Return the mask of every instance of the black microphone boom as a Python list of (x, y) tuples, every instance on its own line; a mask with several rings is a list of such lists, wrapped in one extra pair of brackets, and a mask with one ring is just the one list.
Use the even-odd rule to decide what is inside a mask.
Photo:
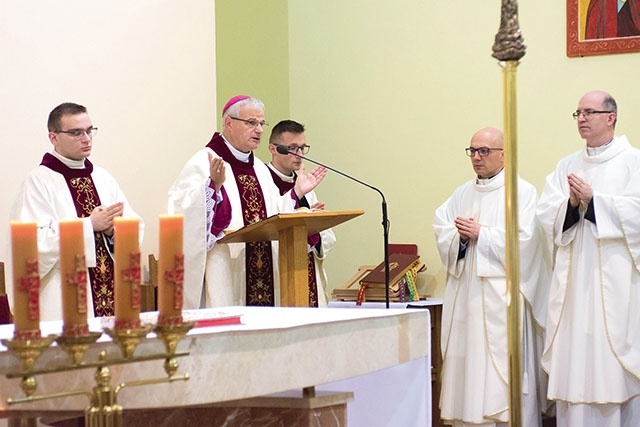
[(387, 206), (385, 197), (381, 190), (358, 179), (333, 168), (304, 156), (300, 155), (295, 152), (289, 151), (289, 147), (282, 145), (276, 145), (277, 152), (284, 155), (289, 154), (323, 167), (345, 177), (369, 188), (374, 190), (379, 193), (382, 199), (382, 218), (384, 249), (385, 286), (385, 294), (386, 308), (389, 308), (390, 303), (389, 292), (389, 241), (389, 223), (387, 211)]

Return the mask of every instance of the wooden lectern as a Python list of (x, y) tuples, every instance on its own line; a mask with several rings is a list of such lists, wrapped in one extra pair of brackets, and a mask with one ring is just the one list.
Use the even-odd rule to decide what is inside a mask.
[(228, 234), (216, 243), (234, 243), (279, 240), (279, 261), (281, 306), (309, 307), (308, 292), (308, 271), (307, 236), (338, 225), (364, 213), (361, 209), (353, 211), (340, 211), (334, 212), (324, 211), (280, 213), (264, 220), (244, 227), (234, 232)]

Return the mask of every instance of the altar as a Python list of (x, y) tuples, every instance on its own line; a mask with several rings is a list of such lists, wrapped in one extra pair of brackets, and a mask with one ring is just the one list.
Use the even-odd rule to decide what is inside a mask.
[[(200, 327), (192, 329), (179, 344), (177, 351), (189, 354), (179, 358), (178, 373), (189, 374), (189, 380), (121, 389), (117, 403), (124, 407), (124, 412), (157, 408), (228, 406), (229, 401), (238, 406), (250, 399), (284, 397), (312, 387), (319, 396), (333, 392), (353, 393), (353, 401), (347, 403), (349, 426), (371, 426), (370, 419), (393, 419), (389, 407), (402, 410), (403, 402), (398, 400), (398, 393), (407, 388), (413, 389), (413, 398), (424, 402), (422, 410), (426, 415), (431, 396), (429, 381), (416, 381), (414, 377), (425, 378), (430, 368), (430, 344), (428, 312), (396, 309), (364, 310), (268, 307), (225, 307), (196, 311), (199, 317), (214, 317), (222, 313), (239, 318), (239, 324)], [(64, 411), (82, 411), (90, 405), (85, 395), (33, 401), (12, 405), (7, 405), (7, 399), (23, 396), (19, 379), (8, 379), (5, 375), (18, 369), (17, 359), (0, 345), (0, 419), (11, 415), (48, 414)], [(95, 385), (95, 369), (82, 369), (71, 372), (58, 372), (38, 376), (36, 395), (84, 389), (89, 394)], [(133, 362), (111, 366), (112, 384), (130, 383), (165, 376), (161, 360)], [(37, 360), (34, 369), (69, 365), (68, 355), (54, 344)], [(85, 361), (97, 360), (99, 352), (105, 351), (108, 359), (120, 357), (120, 349), (104, 334), (87, 352)], [(135, 357), (163, 353), (163, 343), (151, 332), (136, 349)], [(60, 334), (62, 322), (41, 322), (42, 335)], [(105, 319), (89, 319), (91, 331), (101, 331)], [(12, 338), (13, 325), (0, 326), (0, 338)], [(422, 419), (418, 413), (414, 419)]]

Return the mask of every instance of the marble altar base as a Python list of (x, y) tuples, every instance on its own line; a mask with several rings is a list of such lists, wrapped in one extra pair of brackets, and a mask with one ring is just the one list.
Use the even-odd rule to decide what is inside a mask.
[[(375, 425), (358, 421), (364, 417), (394, 419), (397, 413), (387, 414), (387, 409), (407, 410), (387, 403), (398, 399), (397, 391), (388, 397), (383, 393), (391, 387), (380, 387), (381, 382), (373, 378), (385, 374), (389, 377), (385, 384), (396, 385), (404, 390), (415, 376), (421, 380), (411, 395), (415, 397), (420, 415), (408, 414), (415, 423), (385, 424), (422, 427), (429, 424), (422, 421), (431, 397), (429, 384), (426, 380), (430, 366), (428, 312), (408, 310), (346, 310), (278, 307), (227, 307), (196, 311), (205, 319), (222, 312), (241, 317), (241, 323), (211, 327), (194, 328), (180, 343), (178, 350), (190, 353), (179, 359), (178, 374), (187, 373), (190, 380), (121, 388), (117, 402), (124, 408), (125, 426), (142, 425), (163, 426), (171, 418), (171, 425), (204, 425), (212, 425), (212, 409), (222, 409), (225, 417), (256, 417), (255, 407), (239, 406), (238, 401), (270, 399), (276, 394), (316, 386), (317, 390), (355, 392), (346, 414), (352, 426)], [(86, 394), (8, 405), (8, 399), (22, 396), (18, 378), (2, 378), (16, 370), (17, 359), (0, 345), (0, 427), (7, 418), (20, 412), (36, 417), (43, 413), (50, 417), (75, 411), (81, 417), (89, 403)], [(56, 346), (52, 346), (37, 360), (36, 369), (63, 369), (44, 375), (38, 375), (37, 395), (63, 392), (90, 391), (95, 385), (95, 369), (63, 370), (69, 363), (67, 354)], [(144, 360), (111, 366), (111, 385), (133, 383), (166, 377), (160, 360)], [(296, 420), (302, 419), (300, 409), (313, 418), (345, 412), (347, 398), (334, 410), (308, 402), (278, 409), (281, 415)], [(85, 361), (97, 360), (98, 352), (105, 351), (109, 360), (118, 360), (121, 351), (104, 335), (86, 352)], [(163, 353), (163, 343), (151, 333), (136, 349), (135, 357), (146, 357)], [(42, 335), (59, 334), (62, 322), (41, 322)], [(135, 419), (154, 413), (161, 414), (158, 421), (150, 419), (135, 425)], [(0, 338), (10, 338), (14, 332), (12, 328), (0, 326)], [(102, 325), (101, 319), (91, 319), (90, 330), (99, 330)], [(323, 420), (321, 426), (346, 425)], [(365, 388), (357, 384), (371, 378)], [(287, 421), (276, 425), (300, 425)], [(367, 391), (375, 392), (375, 396), (368, 396)]]
[[(272, 395), (200, 406), (167, 408), (148, 410), (124, 410), (123, 415), (123, 424), (128, 427), (176, 427), (199, 427), (205, 425), (212, 427), (261, 427), (276, 426), (299, 427), (347, 427), (347, 403), (353, 399), (353, 392), (316, 392), (314, 396), (304, 396), (302, 391), (291, 391)], [(40, 416), (38, 420), (32, 419), (32, 425), (40, 427), (48, 426), (57, 427), (84, 427), (84, 419), (82, 413), (71, 412), (66, 414), (56, 413), (52, 415), (47, 413), (31, 414)], [(25, 421), (15, 418), (8, 422), (9, 427), (23, 426)]]

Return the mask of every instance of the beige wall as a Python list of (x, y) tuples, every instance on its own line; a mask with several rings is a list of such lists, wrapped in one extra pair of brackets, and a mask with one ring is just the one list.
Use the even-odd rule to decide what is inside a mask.
[(42, 0), (3, 0), (0, 4), (0, 50), (2, 57), (0, 68), (0, 106), (3, 118), (0, 133), (3, 156), (0, 178), (2, 185), (0, 209), (0, 235), (3, 243), (0, 247), (0, 260), (7, 260), (9, 208), (25, 174), (39, 163), (44, 153), (52, 148), (47, 136), (46, 122), (49, 111), (61, 102), (72, 101), (85, 105), (99, 133), (95, 140), (91, 161), (107, 168), (116, 177), (133, 207), (147, 221), (142, 253), (157, 252), (157, 217), (166, 211), (167, 191), (185, 161), (209, 139), (216, 125), (215, 48), (215, 21), (213, 0), (191, 0), (184, 2), (168, 0), (104, 1), (68, 0), (61, 2)]

